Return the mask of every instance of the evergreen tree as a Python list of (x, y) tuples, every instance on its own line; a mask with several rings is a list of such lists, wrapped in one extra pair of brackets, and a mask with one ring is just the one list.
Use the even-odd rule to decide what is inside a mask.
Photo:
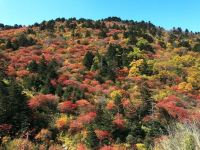
[(30, 113), (29, 109), (27, 105), (27, 99), (25, 95), (23, 94), (22, 93), (22, 88), (12, 79), (13, 80), (8, 80), (8, 83), (1, 80), (0, 83), (0, 124), (8, 124), (12, 125), (12, 129), (13, 133), (14, 134), (21, 130), (24, 130), (29, 127), (30, 122), (29, 117), (30, 119)]
[(92, 52), (88, 51), (84, 57), (83, 61), (83, 65), (89, 70), (90, 70), (92, 65), (93, 65), (94, 60), (93, 60), (95, 56), (94, 55)]
[(143, 104), (140, 109), (137, 110), (138, 117), (141, 118), (152, 113), (152, 109), (154, 104), (152, 99), (151, 96), (151, 92), (147, 83), (144, 81), (145, 82), (141, 83), (140, 88), (141, 95), (141, 99), (143, 102)]
[(200, 52), (200, 44), (199, 43), (197, 44), (193, 47), (193, 51), (196, 52)]
[(99, 142), (99, 141), (97, 137), (95, 132), (94, 131), (94, 127), (91, 125), (90, 124), (87, 128), (87, 132), (88, 130), (87, 135), (87, 136), (85, 140), (86, 143), (90, 148), (95, 149), (97, 146), (98, 148)]
[(63, 90), (61, 85), (59, 84), (56, 88), (55, 94), (59, 96), (60, 98), (63, 94)]
[(33, 72), (37, 72), (38, 70), (38, 63), (37, 65), (36, 60), (35, 62), (34, 60), (30, 62), (27, 67), (29, 71)]
[(107, 36), (106, 32), (107, 34), (107, 30), (105, 29), (103, 29), (99, 32), (98, 37), (101, 38), (106, 38)]
[(10, 39), (8, 39), (5, 46), (7, 49), (12, 48), (13, 48), (13, 46)]

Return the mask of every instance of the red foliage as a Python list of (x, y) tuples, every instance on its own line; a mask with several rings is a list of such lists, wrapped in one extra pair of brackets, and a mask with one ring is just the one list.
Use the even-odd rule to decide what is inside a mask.
[(125, 120), (124, 120), (122, 115), (118, 113), (119, 114), (116, 114), (114, 118), (113, 123), (114, 124), (118, 127), (120, 128), (124, 128), (125, 124)]
[(66, 80), (61, 83), (66, 86), (69, 85), (77, 85), (77, 81), (71, 80)]
[(58, 79), (58, 83), (62, 84), (66, 79), (67, 81), (69, 77), (65, 75), (60, 75)]
[(110, 110), (114, 109), (116, 106), (113, 101), (109, 101), (106, 106), (107, 109)]
[(77, 120), (72, 120), (74, 121), (71, 121), (69, 126), (70, 128), (70, 130), (74, 130), (81, 129), (83, 128), (83, 124)]
[(9, 65), (7, 69), (7, 74), (11, 76), (15, 75), (16, 73), (15, 68), (11, 65)]
[(30, 72), (27, 70), (20, 70), (16, 72), (16, 75), (19, 77), (27, 76)]
[(124, 69), (119, 69), (117, 72), (117, 77), (126, 77), (127, 76), (129, 71), (128, 68), (122, 68)]
[(123, 99), (122, 103), (123, 107), (127, 109), (130, 108), (131, 104), (129, 100), (127, 99)]
[(76, 100), (76, 104), (80, 107), (86, 107), (91, 104), (87, 101), (88, 100), (82, 99), (77, 101)]
[(186, 104), (182, 102), (179, 98), (173, 95), (172, 95), (170, 96), (169, 96), (165, 99), (158, 103), (157, 106), (158, 108), (166, 110), (168, 113), (170, 115), (175, 118), (177, 118), (181, 121), (183, 121), (187, 119), (188, 119), (189, 115), (189, 112), (183, 107), (186, 107)]
[(89, 84), (79, 84), (79, 88), (82, 90), (87, 90), (89, 86), (87, 85)]
[(89, 124), (90, 123), (95, 119), (96, 115), (96, 113), (94, 112), (90, 112), (79, 116), (76, 120), (71, 121), (69, 126), (71, 131), (72, 130), (82, 129), (85, 124)]
[(77, 149), (78, 150), (87, 150), (86, 146), (83, 144), (78, 144)]
[(149, 115), (145, 116), (142, 120), (142, 121), (147, 122), (151, 121), (152, 120), (156, 120), (154, 119), (158, 116), (154, 115)]
[(99, 149), (101, 150), (116, 150), (114, 147), (110, 146), (104, 146)]
[(83, 115), (79, 116), (77, 120), (78, 120), (83, 123), (86, 124), (91, 122), (95, 119), (96, 115), (96, 112), (91, 112), (87, 113)]
[(92, 80), (91, 83), (92, 86), (95, 86), (99, 84), (99, 82), (95, 80)]
[(57, 97), (51, 94), (43, 95), (45, 94), (41, 94), (37, 95), (33, 97), (29, 100), (28, 104), (31, 109), (35, 109), (42, 106), (42, 105), (49, 104), (56, 104), (57, 102)]
[(50, 81), (53, 86), (56, 87), (57, 85), (57, 83), (55, 79), (54, 79)]
[(94, 131), (96, 135), (99, 140), (102, 140), (106, 138), (110, 137), (110, 133), (108, 131), (104, 130), (95, 129), (97, 130)]
[(0, 131), (6, 131), (7, 132), (11, 130), (12, 126), (13, 125), (7, 124), (0, 124)]
[(58, 107), (61, 113), (62, 112), (63, 113), (70, 112), (74, 111), (77, 107), (78, 106), (70, 101), (66, 101), (61, 103), (60, 103)]

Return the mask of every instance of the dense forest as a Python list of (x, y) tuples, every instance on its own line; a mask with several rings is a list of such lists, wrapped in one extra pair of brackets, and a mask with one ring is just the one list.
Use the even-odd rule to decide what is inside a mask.
[(116, 16), (100, 20), (80, 19), (72, 18), (68, 19), (62, 18), (43, 22), (28, 26), (15, 25), (11, 26), (0, 24), (0, 149), (5, 150), (178, 150), (175, 146), (179, 146), (181, 150), (191, 150), (200, 149), (200, 129), (198, 123), (200, 119), (200, 33), (195, 33), (179, 28), (174, 28), (168, 31), (149, 22), (138, 22), (130, 20), (122, 20)]

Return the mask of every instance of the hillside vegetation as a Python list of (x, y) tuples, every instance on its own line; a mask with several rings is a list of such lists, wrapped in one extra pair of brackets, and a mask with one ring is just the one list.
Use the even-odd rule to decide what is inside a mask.
[[(96, 21), (84, 19), (69, 18), (71, 19), (58, 18), (54, 20), (46, 21), (29, 26), (7, 26), (0, 23), (0, 149), (5, 150), (108, 150), (145, 150), (152, 149), (156, 150), (173, 149), (173, 142), (179, 141), (179, 132), (185, 131), (180, 135), (187, 140), (181, 140), (185, 143), (180, 150), (195, 150), (200, 142), (199, 137), (194, 132), (198, 130), (200, 115), (200, 34), (177, 28), (168, 31), (149, 22), (138, 22), (127, 20), (122, 20), (116, 17), (110, 17), (105, 19)], [(175, 125), (181, 128), (176, 130), (168, 128)], [(195, 122), (195, 129), (191, 129)], [(175, 146), (173, 150), (179, 150)]]

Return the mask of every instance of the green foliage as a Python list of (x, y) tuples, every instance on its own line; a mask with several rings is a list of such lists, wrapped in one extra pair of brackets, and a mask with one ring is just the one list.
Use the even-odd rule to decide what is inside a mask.
[(91, 32), (87, 30), (85, 34), (85, 37), (90, 37), (91, 36)]
[(106, 38), (107, 36), (106, 32), (107, 34), (107, 30), (106, 29), (102, 29), (99, 33), (99, 35), (98, 33), (99, 38)]
[(93, 65), (94, 60), (93, 60), (94, 58), (94, 54), (92, 52), (88, 51), (85, 55), (83, 61), (83, 65), (86, 66), (87, 69), (90, 70), (92, 65)]
[(101, 104), (98, 104), (96, 112), (97, 112), (97, 117), (95, 119), (94, 124), (95, 124), (94, 126), (99, 129), (104, 130), (108, 130), (108, 131), (112, 129), (112, 125), (111, 121), (112, 123), (112, 118), (110, 117), (112, 117), (110, 113), (106, 110), (103, 108), (105, 107), (103, 103), (99, 103)]
[(54, 31), (55, 21), (54, 20), (50, 20), (50, 21), (45, 22), (47, 21), (43, 21), (40, 25), (40, 30), (47, 30), (53, 32)]
[(64, 91), (63, 90), (61, 85), (59, 84), (56, 88), (55, 94), (59, 96), (60, 98), (62, 96)]
[(149, 43), (146, 39), (141, 38), (136, 44), (136, 45), (139, 49), (149, 52), (147, 51), (154, 53), (155, 52), (151, 45)]
[(133, 61), (130, 65), (131, 67), (129, 72), (129, 76), (137, 76), (144, 75), (151, 76), (153, 73), (153, 64), (154, 62), (149, 60), (148, 62), (146, 59), (138, 59), (140, 60)]
[(27, 105), (27, 99), (25, 95), (23, 94), (22, 93), (22, 88), (17, 84), (15, 80), (11, 79), (9, 79), (7, 83), (3, 82), (1, 78), (0, 83), (0, 124), (8, 124), (12, 125), (12, 131), (11, 133), (15, 134), (20, 131), (22, 131), (28, 128), (30, 124), (30, 112)]
[(195, 44), (194, 48), (193, 46), (193, 51), (196, 52), (200, 52), (200, 44), (198, 43), (199, 44)]
[(191, 45), (190, 45), (189, 41), (185, 40), (184, 40), (180, 41), (181, 42), (177, 45), (180, 47), (185, 47), (189, 49), (191, 49)]
[(111, 66), (114, 65), (112, 62), (108, 62), (106, 56), (103, 56), (98, 53), (97, 53), (95, 57), (94, 58), (94, 64), (93, 64), (91, 69), (94, 70), (99, 70), (99, 74), (96, 77), (99, 82), (105, 82), (103, 81), (109, 79), (114, 81), (115, 79), (115, 70), (114, 72), (115, 68)]
[(55, 88), (51, 83), (51, 80), (57, 78), (57, 71), (58, 63), (54, 60), (53, 60), (48, 63), (47, 62), (45, 58), (44, 57), (39, 61), (41, 62), (37, 63), (34, 61), (30, 62), (27, 66), (27, 68), (30, 72), (35, 73), (38, 75), (36, 76), (31, 76), (25, 77), (24, 82), (24, 86), (28, 89), (35, 89), (36, 91), (40, 91), (46, 94), (51, 93), (53, 93), (54, 94), (56, 89)]
[(109, 66), (114, 69), (117, 68), (121, 68), (125, 66), (128, 66), (129, 65), (129, 61), (127, 57), (130, 51), (132, 50), (131, 47), (127, 48), (123, 48), (119, 45), (115, 45), (111, 44), (111, 46), (110, 44), (106, 54), (105, 55), (106, 58)]
[(114, 40), (118, 40), (119, 38), (118, 34), (116, 32), (113, 36), (113, 37)]
[(132, 50), (128, 55), (128, 58), (131, 60), (137, 60), (143, 58), (143, 54), (141, 50), (138, 48), (137, 47), (133, 48), (133, 52)]
[(73, 86), (70, 86), (66, 87), (66, 88), (63, 93), (63, 98), (66, 99), (70, 99), (74, 101), (74, 102), (78, 100), (83, 99), (85, 98), (84, 91), (81, 90), (77, 87)]
[(93, 128), (90, 124), (87, 129), (88, 133), (86, 138), (85, 141), (85, 143), (89, 146), (87, 147), (93, 148), (97, 147), (99, 145), (99, 141), (94, 131), (94, 126)]
[(35, 41), (32, 37), (27, 37), (27, 35), (23, 33), (19, 35), (18, 35), (16, 39), (16, 41), (15, 39), (12, 43), (10, 39), (7, 40), (5, 48), (6, 47), (7, 49), (10, 48), (14, 50), (16, 50), (20, 47), (25, 47), (33, 45), (36, 43), (36, 39)]

